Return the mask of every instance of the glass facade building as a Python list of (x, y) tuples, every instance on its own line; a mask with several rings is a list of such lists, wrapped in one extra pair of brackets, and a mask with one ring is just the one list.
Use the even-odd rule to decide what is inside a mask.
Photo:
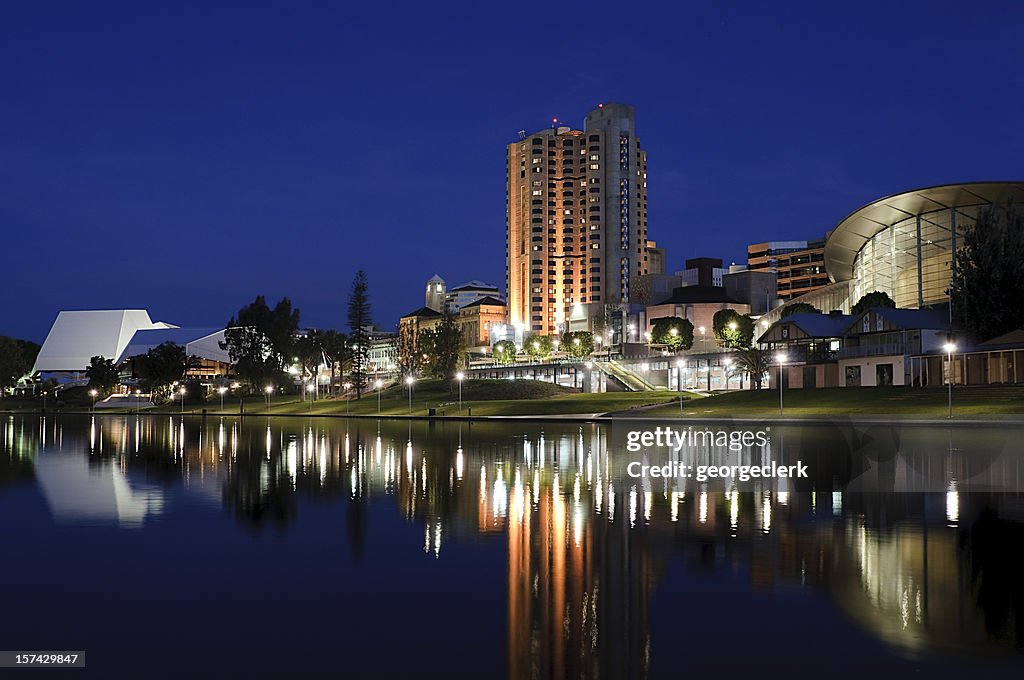
[(916, 308), (945, 304), (948, 300), (948, 290), (955, 265), (953, 254), (962, 242), (965, 231), (973, 227), (978, 211), (991, 204), (1021, 203), (1024, 199), (1024, 183), (987, 182), (970, 184), (948, 185), (917, 190), (884, 198), (862, 207), (843, 220), (830, 234), (825, 246), (825, 265), (833, 282), (849, 282), (849, 305), (870, 291), (886, 292), (900, 308)]

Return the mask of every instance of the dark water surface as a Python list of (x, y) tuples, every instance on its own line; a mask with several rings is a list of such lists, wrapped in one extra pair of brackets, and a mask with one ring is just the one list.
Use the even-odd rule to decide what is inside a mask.
[(893, 489), (906, 488), (908, 477), (931, 480), (912, 493), (850, 491), (842, 485), (851, 475), (850, 435), (775, 427), (771, 435), (779, 457), (786, 437), (815, 468), (811, 481), (762, 480), (752, 485), (633, 479), (623, 471), (632, 457), (613, 443), (609, 425), (525, 422), (473, 424), (289, 418), (64, 417), (2, 416), (0, 420), (0, 519), (3, 539), (0, 650), (87, 650), (87, 670), (60, 670), (61, 677), (585, 677), (778, 676), (964, 677), (1024, 675), (1024, 496), (999, 490), (1001, 481), (1021, 482), (1024, 457), (1020, 430), (903, 428), (887, 434), (909, 465), (875, 455)]

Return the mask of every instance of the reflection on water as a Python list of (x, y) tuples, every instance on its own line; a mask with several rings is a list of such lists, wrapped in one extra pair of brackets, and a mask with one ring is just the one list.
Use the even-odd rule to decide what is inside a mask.
[[(135, 528), (174, 510), (161, 489), (177, 484), (198, 498), (220, 503), (246, 527), (287, 532), (301, 520), (301, 498), (352, 504), (347, 520), (352, 560), (366, 551), (370, 501), (383, 499), (405, 519), (422, 527), (422, 544), (403, 546), (401, 551), (421, 551), (443, 564), (449, 542), (504, 541), (507, 555), (507, 671), (510, 677), (641, 677), (676, 650), (651, 644), (657, 627), (668, 628), (654, 639), (669, 640), (700, 622), (692, 617), (654, 617), (656, 590), (669, 579), (695, 572), (747, 573), (750, 594), (795, 592), (824, 598), (891, 656), (929, 660), (954, 651), (968, 656), (1018, 653), (1024, 646), (1024, 557), (1024, 502), (1019, 494), (961, 492), (956, 479), (977, 478), (977, 459), (988, 455), (985, 433), (957, 433), (958, 443), (927, 457), (933, 431), (902, 430), (900, 451), (917, 451), (914, 465), (924, 475), (949, 477), (945, 492), (896, 494), (835, 492), (831, 481), (846, 474), (840, 451), (803, 431), (799, 455), (828, 463), (821, 479), (799, 486), (788, 480), (760, 480), (751, 487), (632, 479), (622, 472), (630, 455), (610, 448), (607, 428), (594, 424), (440, 424), (309, 419), (194, 419), (104, 416), (93, 420), (7, 418), (0, 428), (0, 492), (36, 481), (57, 523), (115, 524)], [(1006, 456), (1003, 438), (995, 437), (1000, 474), (1020, 475), (1019, 458)], [(776, 455), (785, 457), (783, 427), (775, 432)]]

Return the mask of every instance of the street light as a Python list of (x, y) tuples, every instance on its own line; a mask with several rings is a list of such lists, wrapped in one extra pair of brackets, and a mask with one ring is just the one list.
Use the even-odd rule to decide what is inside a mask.
[(461, 417), (462, 411), (462, 387), (465, 376), (463, 372), (458, 372), (455, 377), (459, 384), (459, 413)]
[(267, 385), (264, 390), (266, 395), (267, 408), (269, 412), (271, 404), (271, 396), (274, 390), (274, 387), (270, 385)]
[(98, 393), (99, 392), (95, 389), (90, 389), (89, 394), (93, 401), (92, 407), (93, 411), (95, 411), (96, 405), (96, 401)]
[(374, 383), (377, 391), (378, 411), (378, 418), (381, 413), (381, 389), (383, 385), (383, 381), (377, 378)]
[(948, 377), (947, 376), (948, 394), (948, 418), (953, 418), (952, 399), (952, 388), (954, 377), (954, 373), (952, 361), (952, 356), (957, 348), (955, 344), (951, 342), (947, 342), (943, 347), (947, 355)]
[(182, 386), (179, 392), (181, 396), (181, 412), (183, 415), (184, 409), (184, 403), (186, 392), (186, 388)]
[(676, 361), (677, 373), (677, 390), (679, 393), (679, 398), (680, 416), (683, 412), (683, 397), (682, 372), (686, 365), (685, 361), (680, 359)]
[(222, 413), (224, 409), (224, 395), (228, 389), (226, 386), (220, 386), (217, 390), (220, 396), (220, 407)]
[(780, 351), (776, 356), (779, 367), (779, 402), (780, 406), (779, 411), (781, 417), (783, 414), (783, 367), (788, 358), (786, 354)]
[(342, 385), (345, 391), (346, 401), (346, 414), (349, 415), (350, 413), (350, 400), (351, 396), (349, 392), (352, 386), (351, 382), (347, 382)]
[(408, 388), (409, 411), (409, 415), (412, 416), (412, 391), (415, 380), (413, 376), (410, 375), (405, 378), (405, 382)]

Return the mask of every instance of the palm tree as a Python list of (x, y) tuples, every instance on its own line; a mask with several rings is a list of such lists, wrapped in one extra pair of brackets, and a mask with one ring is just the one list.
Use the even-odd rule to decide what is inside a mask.
[(736, 353), (736, 361), (737, 371), (748, 375), (755, 389), (760, 389), (765, 375), (770, 371), (770, 354), (768, 350), (752, 347), (738, 350)]

